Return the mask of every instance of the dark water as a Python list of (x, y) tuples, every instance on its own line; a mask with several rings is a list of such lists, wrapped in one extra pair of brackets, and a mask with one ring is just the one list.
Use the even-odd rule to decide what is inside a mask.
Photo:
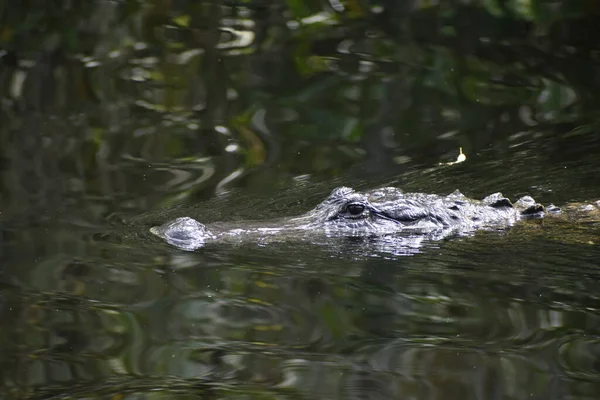
[[(599, 200), (600, 142), (598, 131), (598, 9), (594, 2), (472, 2), (471, 6), (430, 2), (187, 2), (120, 2), (98, 1), (45, 6), (0, 2), (0, 398), (37, 399), (597, 399), (600, 395), (600, 226), (595, 221), (544, 219), (502, 231), (405, 246), (396, 242), (372, 248), (357, 240), (253, 242), (232, 246), (215, 243), (194, 252), (179, 251), (149, 234), (148, 227), (185, 214), (206, 222), (269, 218), (298, 214), (313, 207), (336, 186), (345, 185), (359, 189), (393, 185), (412, 191), (446, 194), (456, 189), (475, 199), (500, 190), (512, 199), (529, 193), (542, 203), (559, 205)], [(460, 148), (467, 154), (466, 162), (448, 165)]]

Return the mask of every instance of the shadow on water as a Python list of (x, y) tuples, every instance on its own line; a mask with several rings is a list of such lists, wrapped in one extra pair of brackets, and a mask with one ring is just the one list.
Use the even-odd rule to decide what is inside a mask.
[[(411, 1), (247, 2), (53, 2), (48, 5), (0, 1), (0, 397), (10, 399), (192, 399), (596, 399), (600, 393), (599, 221), (544, 218), (500, 230), (438, 240), (402, 237), (259, 241), (229, 245), (214, 243), (192, 252), (179, 251), (149, 233), (149, 227), (183, 215), (203, 222), (256, 220), (298, 215), (312, 208), (337, 186), (367, 189), (392, 185), (411, 191), (446, 194), (458, 189), (474, 199), (499, 191), (512, 199), (527, 194), (546, 205), (599, 200), (597, 180), (600, 151), (598, 135), (598, 5), (583, 1), (527, 2), (487, 1), (451, 2)], [(448, 165), (463, 147), (467, 162)]]

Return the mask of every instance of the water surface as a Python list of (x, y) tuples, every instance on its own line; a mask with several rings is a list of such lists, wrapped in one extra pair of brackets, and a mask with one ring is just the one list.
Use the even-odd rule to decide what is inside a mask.
[[(216, 2), (96, 2), (50, 8), (0, 5), (0, 40), (0, 388), (3, 398), (60, 399), (192, 399), (594, 399), (600, 395), (599, 226), (596, 220), (542, 219), (491, 232), (408, 245), (400, 240), (380, 241), (377, 246), (351, 238), (305, 241), (245, 242), (235, 246), (215, 243), (193, 252), (179, 251), (150, 234), (148, 228), (179, 216), (190, 216), (204, 222), (259, 220), (301, 214), (318, 204), (334, 187), (345, 185), (359, 190), (393, 185), (411, 191), (447, 194), (457, 189), (477, 199), (499, 190), (513, 200), (527, 194), (546, 205), (600, 200), (597, 180), (600, 151), (598, 136), (597, 26), (594, 6), (559, 1), (554, 8), (536, 1), (495, 7), (490, 1), (448, 6), (422, 2), (330, 2), (326, 5), (302, 2), (223, 4)], [(461, 146), (468, 159), (452, 165)]]

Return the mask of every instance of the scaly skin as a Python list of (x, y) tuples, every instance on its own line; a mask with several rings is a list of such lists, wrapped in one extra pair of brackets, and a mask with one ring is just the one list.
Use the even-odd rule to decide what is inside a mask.
[(453, 234), (466, 234), (485, 229), (499, 229), (511, 226), (522, 218), (542, 218), (547, 212), (556, 213), (561, 210), (551, 205), (547, 210), (527, 195), (513, 204), (500, 193), (493, 194), (480, 201), (468, 198), (458, 191), (446, 196), (418, 193), (405, 193), (398, 188), (386, 187), (360, 193), (344, 186), (333, 190), (329, 196), (312, 210), (300, 216), (268, 221), (249, 221), (233, 223), (217, 223), (206, 226), (189, 217), (179, 218), (149, 230), (154, 234), (164, 239), (169, 243), (182, 249), (191, 250), (201, 247), (208, 241), (238, 242), (248, 240), (267, 240), (272, 237), (281, 240), (301, 239), (318, 236), (337, 237), (373, 237), (401, 233), (426, 236), (431, 239), (440, 239)]

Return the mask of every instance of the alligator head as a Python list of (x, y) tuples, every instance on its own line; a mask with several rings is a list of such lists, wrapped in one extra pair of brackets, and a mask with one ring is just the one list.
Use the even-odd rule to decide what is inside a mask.
[(469, 199), (457, 191), (447, 196), (418, 193), (405, 193), (398, 188), (388, 187), (360, 193), (348, 187), (341, 187), (333, 190), (329, 196), (312, 210), (302, 215), (278, 220), (238, 222), (235, 226), (231, 223), (218, 223), (206, 226), (189, 217), (178, 218), (161, 226), (151, 228), (151, 232), (180, 248), (191, 249), (202, 247), (208, 240), (239, 241), (248, 238), (261, 238), (277, 236), (290, 239), (315, 235), (338, 236), (378, 236), (407, 231), (411, 234), (425, 234), (432, 238), (439, 239), (453, 232), (471, 232), (477, 229), (496, 226), (503, 227), (511, 225), (523, 216), (540, 216), (544, 210), (529, 197), (523, 197), (513, 205), (509, 200), (498, 193), (489, 196), (481, 201)]
[(428, 230), (444, 227), (444, 223), (436, 216), (433, 209), (428, 209), (425, 203), (405, 195), (403, 191), (397, 188), (388, 187), (366, 192), (359, 192), (347, 187), (341, 187), (333, 190), (329, 196), (312, 210), (301, 216), (290, 219), (290, 222), (303, 223), (299, 227), (313, 231), (322, 231), (329, 235), (338, 236), (360, 236), (393, 233), (409, 228), (415, 230), (421, 229)]

